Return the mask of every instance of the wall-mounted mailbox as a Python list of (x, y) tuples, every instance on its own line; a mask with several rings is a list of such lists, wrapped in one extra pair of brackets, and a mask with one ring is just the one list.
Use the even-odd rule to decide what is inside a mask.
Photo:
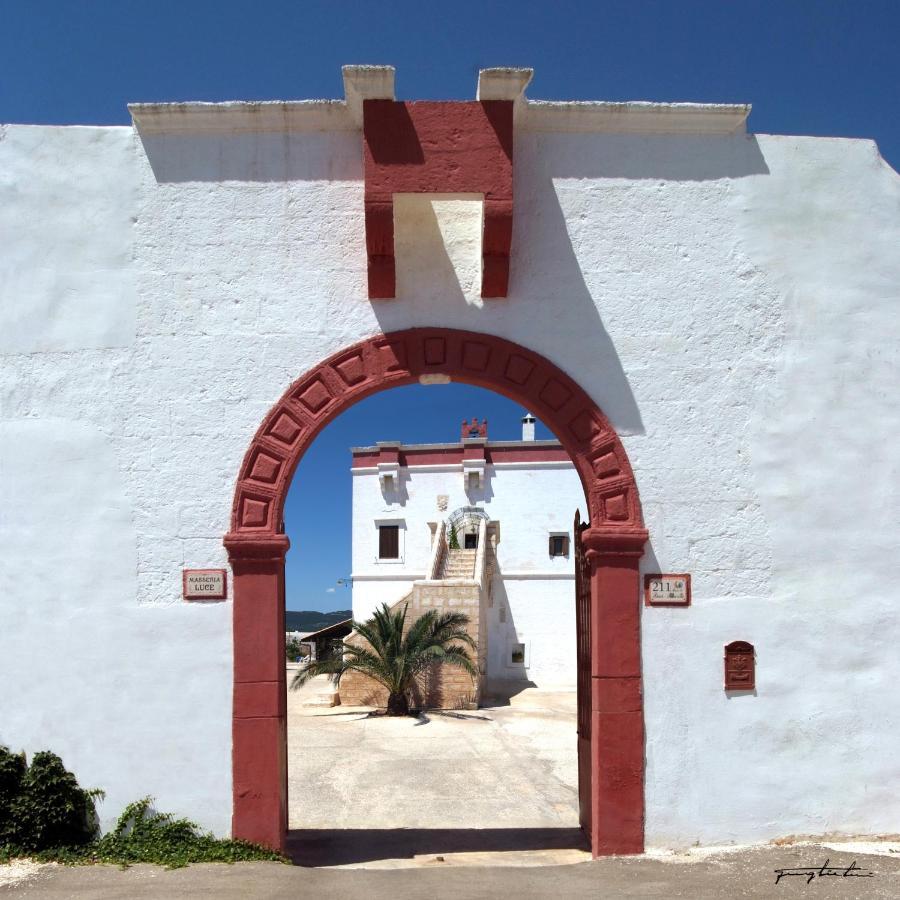
[(725, 676), (724, 690), (737, 691), (751, 691), (755, 689), (755, 653), (753, 645), (744, 641), (734, 641), (725, 646), (724, 664)]

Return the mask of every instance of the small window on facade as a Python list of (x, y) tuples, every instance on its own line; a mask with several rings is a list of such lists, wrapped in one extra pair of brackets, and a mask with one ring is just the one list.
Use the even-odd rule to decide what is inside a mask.
[(477, 549), (477, 542), (478, 536), (474, 533), (468, 533), (464, 535), (464, 549)]
[(399, 559), (399, 525), (381, 525), (379, 528), (379, 559)]
[(510, 662), (514, 664), (524, 664), (525, 660), (525, 645), (522, 643), (517, 643), (512, 645)]
[(569, 539), (568, 535), (551, 535), (549, 539), (549, 554), (551, 557), (560, 556), (564, 557), (569, 555)]

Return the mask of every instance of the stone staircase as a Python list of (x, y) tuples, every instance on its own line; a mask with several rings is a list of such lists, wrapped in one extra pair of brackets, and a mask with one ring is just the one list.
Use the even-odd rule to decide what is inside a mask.
[[(493, 568), (493, 547), (483, 523), (479, 533), (479, 542), (485, 547), (482, 554), (476, 549), (449, 549), (443, 526), (436, 537), (430, 578), (414, 582), (412, 590), (391, 606), (394, 611), (407, 606), (406, 630), (420, 616), (428, 610), (461, 612), (469, 617), (468, 632), (477, 644), (474, 661), (483, 674), (487, 656), (487, 621), (486, 614)], [(417, 706), (451, 709), (476, 707), (480, 700), (484, 676), (474, 680), (463, 670), (435, 663), (418, 678), (413, 700)], [(383, 688), (366, 676), (356, 672), (349, 672), (341, 679), (339, 703), (346, 706), (386, 706), (387, 695)], [(345, 643), (358, 645), (365, 642), (354, 633)]]
[(447, 548), (444, 553), (439, 576), (441, 580), (457, 579), (474, 580), (477, 549), (451, 549)]

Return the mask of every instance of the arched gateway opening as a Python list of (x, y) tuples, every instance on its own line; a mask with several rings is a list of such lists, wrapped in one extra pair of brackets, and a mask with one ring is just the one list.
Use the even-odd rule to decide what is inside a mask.
[(543, 357), (512, 342), (490, 335), (439, 328), (421, 328), (375, 336), (333, 355), (291, 385), (265, 418), (244, 457), (234, 496), (231, 530), (224, 539), (234, 574), (233, 836), (283, 849), (287, 827), (287, 758), (284, 647), (284, 561), (289, 542), (283, 530), (284, 503), (295, 467), (320, 430), (332, 419), (365, 396), (394, 386), (449, 379), (492, 389), (532, 410), (554, 432), (573, 461), (585, 491), (590, 524), (579, 529), (578, 566), (578, 751), (580, 819), (595, 855), (643, 852), (644, 737), (639, 634), (639, 561), (647, 538), (632, 470), (618, 436), (601, 411), (572, 379)]

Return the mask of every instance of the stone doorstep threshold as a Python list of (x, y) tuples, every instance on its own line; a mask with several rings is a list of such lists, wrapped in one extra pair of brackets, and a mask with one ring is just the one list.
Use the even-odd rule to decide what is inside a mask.
[[(486, 851), (466, 851), (416, 854), (408, 857), (391, 857), (333, 864), (304, 861), (302, 852), (295, 854), (296, 865), (336, 869), (431, 869), (445, 867), (532, 867), (570, 865), (592, 861), (589, 850), (568, 847), (558, 848)], [(814, 847), (863, 856), (872, 855), (900, 859), (900, 836), (890, 835), (883, 838), (874, 836), (843, 839), (809, 836), (797, 841), (778, 839), (761, 843), (696, 846), (680, 850), (655, 847), (649, 847), (643, 855), (618, 858), (637, 861), (648, 860), (679, 865), (701, 864), (719, 856), (737, 856), (754, 851)]]
[(438, 854), (424, 854), (406, 858), (383, 859), (326, 866), (320, 868), (347, 869), (434, 869), (444, 867), (454, 868), (463, 867), (531, 867), (567, 865), (588, 862), (592, 859), (589, 850), (569, 849), (525, 850), (521, 851), (449, 852)]

